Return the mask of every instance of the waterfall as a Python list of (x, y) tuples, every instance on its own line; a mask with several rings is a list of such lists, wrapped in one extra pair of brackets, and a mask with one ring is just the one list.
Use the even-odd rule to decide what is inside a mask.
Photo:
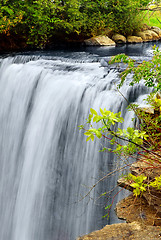
[[(105, 204), (109, 205), (111, 200), (101, 199), (97, 200), (100, 194), (113, 188), (116, 184), (117, 176), (113, 175), (104, 182), (99, 184), (85, 199), (81, 200), (93, 185), (104, 175), (115, 169), (118, 160), (110, 153), (99, 153), (101, 146), (99, 141), (86, 142), (86, 137), (78, 130), (78, 125), (83, 124), (88, 116), (91, 107), (98, 111), (100, 107), (116, 112), (121, 111), (125, 119), (124, 127), (129, 126), (132, 113), (126, 111), (127, 103), (117, 91), (115, 84), (118, 80), (117, 72), (111, 70), (110, 72), (97, 61), (97, 56), (83, 53), (60, 56), (20, 55), (1, 59), (0, 64), (0, 187), (0, 240), (73, 240), (78, 236), (99, 228), (106, 224), (117, 222), (117, 217), (112, 209), (109, 220), (103, 218)], [(130, 87), (126, 83), (120, 90), (130, 102), (137, 101), (138, 97), (148, 92), (143, 86)], [(116, 201), (120, 198), (118, 194)]]

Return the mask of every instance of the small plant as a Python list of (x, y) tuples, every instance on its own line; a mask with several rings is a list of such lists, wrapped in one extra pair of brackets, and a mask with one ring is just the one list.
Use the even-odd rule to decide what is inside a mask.
[(130, 175), (129, 173), (126, 179), (128, 179), (128, 181), (133, 182), (129, 185), (134, 189), (133, 192), (134, 196), (138, 197), (138, 196), (142, 195), (143, 192), (145, 192), (148, 185), (148, 184), (145, 183), (145, 181), (147, 178), (147, 177), (143, 175), (137, 176), (134, 175), (130, 173)]
[[(99, 138), (103, 137), (109, 140), (111, 144), (115, 146), (115, 149), (113, 150), (110, 148), (103, 148), (102, 151), (107, 150), (111, 151), (119, 155), (125, 156), (134, 154), (137, 151), (142, 148), (145, 148), (141, 145), (143, 145), (144, 140), (146, 140), (148, 136), (145, 131), (137, 130), (128, 126), (127, 130), (119, 128), (116, 131), (112, 130), (114, 125), (118, 123), (123, 123), (124, 119), (121, 116), (121, 112), (117, 113), (114, 113), (105, 109), (103, 111), (100, 107), (100, 115), (93, 109), (89, 110), (91, 111), (87, 120), (86, 125), (87, 123), (90, 127), (89, 129), (85, 129), (84, 125), (78, 126), (86, 132), (84, 133), (87, 137), (86, 141), (92, 140), (93, 141), (95, 137)], [(100, 122), (102, 126), (96, 129), (93, 126), (94, 123), (99, 123)], [(124, 142), (126, 142), (126, 144), (122, 144), (117, 140), (120, 140)]]
[(157, 189), (158, 190), (160, 190), (161, 188), (161, 176), (157, 177), (155, 177), (155, 180), (148, 185), (150, 186)]
[(105, 210), (108, 210), (107, 213), (102, 217), (105, 218), (109, 219), (109, 212), (112, 206), (112, 204), (108, 205), (105, 207)]

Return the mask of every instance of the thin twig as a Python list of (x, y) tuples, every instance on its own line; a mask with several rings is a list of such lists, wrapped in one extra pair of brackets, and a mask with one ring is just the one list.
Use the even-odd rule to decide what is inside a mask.
[(113, 171), (109, 173), (100, 179), (93, 185), (85, 196), (84, 196), (79, 200), (77, 201), (79, 202), (86, 198), (97, 185), (104, 180), (118, 171), (120, 171), (124, 169), (128, 166), (130, 165), (126, 165), (121, 168), (116, 169)]

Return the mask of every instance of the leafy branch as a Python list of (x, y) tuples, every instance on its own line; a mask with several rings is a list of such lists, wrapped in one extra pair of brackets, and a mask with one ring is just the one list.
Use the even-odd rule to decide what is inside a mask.
[[(129, 181), (129, 186), (133, 189), (133, 193), (135, 197), (141, 196), (152, 188), (161, 189), (161, 176), (153, 178), (150, 182), (149, 179), (144, 173), (147, 169), (157, 169), (161, 168), (161, 156), (160, 152), (161, 146), (161, 74), (161, 51), (154, 46), (153, 49), (153, 55), (152, 60), (139, 63), (124, 54), (122, 54), (112, 57), (109, 63), (111, 64), (116, 63), (121, 63), (125, 64), (126, 68), (120, 75), (121, 81), (118, 87), (121, 87), (129, 74), (132, 76), (130, 85), (138, 84), (142, 81), (144, 81), (145, 86), (150, 87), (153, 91), (147, 98), (147, 103), (152, 107), (152, 113), (148, 113), (134, 104), (132, 104), (128, 107), (133, 110), (140, 123), (138, 129), (129, 126), (127, 129), (122, 129), (117, 126), (122, 124), (124, 120), (121, 116), (121, 112), (115, 113), (110, 111), (105, 108), (104, 110), (100, 108), (100, 113), (97, 113), (94, 109), (90, 108), (90, 113), (84, 125), (79, 126), (79, 128), (84, 130), (84, 133), (87, 137), (86, 141), (90, 140), (94, 141), (95, 137), (100, 139), (103, 138), (107, 139), (114, 148), (103, 147), (101, 151), (105, 151), (107, 150), (117, 155), (126, 159), (130, 157), (136, 160), (140, 159), (144, 163), (149, 165), (139, 170), (140, 173), (136, 176), (132, 174), (128, 174), (125, 178)], [(107, 205), (108, 213), (104, 216), (108, 217), (111, 205)], [(91, 190), (96, 186), (94, 185)], [(98, 125), (98, 128), (94, 127)], [(126, 168), (127, 164), (125, 164)]]

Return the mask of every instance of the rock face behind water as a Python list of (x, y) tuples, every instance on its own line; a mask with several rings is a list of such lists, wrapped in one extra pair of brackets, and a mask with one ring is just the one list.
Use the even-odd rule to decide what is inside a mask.
[(91, 233), (82, 237), (77, 238), (77, 240), (135, 240), (157, 240), (161, 238), (161, 231), (160, 227), (150, 226), (146, 226), (140, 223), (136, 222), (131, 222), (133, 223), (123, 223), (110, 225), (106, 225), (103, 229)]

